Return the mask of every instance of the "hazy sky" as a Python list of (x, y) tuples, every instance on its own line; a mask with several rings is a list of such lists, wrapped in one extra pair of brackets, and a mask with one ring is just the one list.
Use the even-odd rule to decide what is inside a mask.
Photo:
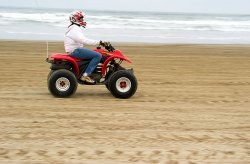
[(0, 6), (28, 7), (37, 7), (36, 3), (41, 7), (59, 8), (80, 9), (109, 10), (115, 10), (136, 11), (150, 11), (173, 12), (187, 12), (210, 13), (231, 13), (246, 14), (250, 14), (250, 0), (0, 0)]

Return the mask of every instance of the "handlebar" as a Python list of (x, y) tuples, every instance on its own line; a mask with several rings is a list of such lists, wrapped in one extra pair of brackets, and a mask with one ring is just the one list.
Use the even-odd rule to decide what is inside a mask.
[(106, 42), (102, 44), (100, 42), (99, 45), (97, 48), (97, 49), (101, 49), (101, 45), (102, 46), (107, 50), (110, 52), (116, 51), (115, 50), (115, 49), (111, 44), (110, 42)]

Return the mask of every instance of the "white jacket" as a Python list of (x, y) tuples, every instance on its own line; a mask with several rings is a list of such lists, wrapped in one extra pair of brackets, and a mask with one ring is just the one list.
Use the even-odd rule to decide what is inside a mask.
[(65, 50), (67, 53), (71, 53), (72, 52), (77, 48), (83, 47), (83, 44), (88, 45), (98, 45), (100, 41), (89, 39), (84, 36), (83, 32), (79, 26), (75, 25), (71, 25), (68, 29), (66, 33), (65, 32), (64, 40), (64, 44)]

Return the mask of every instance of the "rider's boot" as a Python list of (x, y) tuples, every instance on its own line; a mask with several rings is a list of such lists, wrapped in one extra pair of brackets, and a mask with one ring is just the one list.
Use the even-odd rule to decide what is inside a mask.
[(82, 75), (81, 80), (91, 84), (95, 84), (96, 83), (93, 79), (88, 76), (83, 76)]

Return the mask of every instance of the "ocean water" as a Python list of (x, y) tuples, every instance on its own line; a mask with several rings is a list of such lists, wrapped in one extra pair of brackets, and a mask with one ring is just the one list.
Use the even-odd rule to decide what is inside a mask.
[[(106, 11), (92, 11), (86, 10), (86, 20), (88, 24), (86, 29), (84, 30), (87, 37), (94, 39), (116, 42), (136, 42), (159, 43), (197, 43), (220, 44), (250, 44), (250, 15), (237, 15), (215, 14), (198, 14), (182, 13), (132, 12)], [(0, 8), (0, 39), (31, 40), (53, 40), (62, 41), (66, 29), (69, 24), (68, 17), (69, 13), (73, 10), (63, 9), (41, 9), (33, 8), (29, 9), (15, 8)]]

